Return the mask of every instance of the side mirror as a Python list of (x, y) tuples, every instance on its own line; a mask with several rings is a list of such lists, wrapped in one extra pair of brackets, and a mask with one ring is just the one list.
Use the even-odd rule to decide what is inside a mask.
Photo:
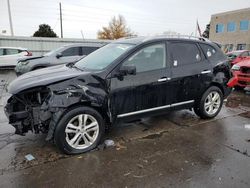
[(56, 58), (58, 58), (58, 60), (61, 56), (62, 58), (62, 53), (58, 53), (57, 55), (56, 53)]
[(125, 65), (121, 67), (119, 72), (121, 72), (119, 73), (123, 76), (128, 75), (135, 75), (136, 73), (136, 66), (132, 65)]

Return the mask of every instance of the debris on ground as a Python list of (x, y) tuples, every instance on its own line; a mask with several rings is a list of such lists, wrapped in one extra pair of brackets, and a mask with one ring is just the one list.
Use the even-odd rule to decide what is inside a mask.
[(142, 176), (134, 175), (132, 176), (135, 178), (143, 178), (147, 176), (145, 175), (140, 175)]
[(103, 144), (99, 144), (97, 147), (97, 149), (102, 151), (102, 149), (103, 151), (105, 147), (105, 143), (101, 143)]
[(143, 163), (148, 163), (148, 160), (145, 159), (141, 161), (145, 162)]
[(127, 176), (131, 174), (131, 172), (127, 172), (129, 173), (126, 173), (122, 176)]
[(114, 162), (119, 162), (117, 161), (119, 160), (115, 159), (110, 161), (106, 164), (109, 165)]
[(118, 142), (116, 145), (116, 150), (125, 149), (127, 149), (127, 147), (122, 145)]
[(154, 160), (151, 162), (152, 164), (156, 163), (156, 160)]
[(35, 159), (35, 157), (33, 155), (29, 154), (24, 157), (29, 161), (31, 161)]
[(104, 141), (104, 143), (106, 147), (110, 147), (115, 145), (115, 142), (112, 140), (108, 139)]
[(250, 139), (245, 140), (248, 142), (250, 142)]
[(222, 160), (220, 159), (216, 159), (216, 162), (220, 162)]
[(136, 165), (140, 168), (144, 168), (144, 166), (140, 164), (138, 164)]

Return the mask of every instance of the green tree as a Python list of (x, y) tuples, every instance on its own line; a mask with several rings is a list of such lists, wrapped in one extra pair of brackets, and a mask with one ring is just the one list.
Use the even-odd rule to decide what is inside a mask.
[(202, 35), (202, 37), (207, 38), (209, 38), (210, 27), (210, 23), (206, 25), (206, 28)]
[(100, 29), (97, 34), (98, 39), (111, 39), (111, 40), (115, 39), (119, 39), (119, 38), (132, 36), (134, 35), (127, 26), (125, 18), (123, 16), (119, 15), (118, 18), (114, 17), (112, 19), (109, 23), (108, 27), (103, 27), (101, 31)]
[(33, 37), (58, 37), (56, 34), (51, 28), (48, 24), (41, 24), (40, 23), (39, 28), (33, 35)]

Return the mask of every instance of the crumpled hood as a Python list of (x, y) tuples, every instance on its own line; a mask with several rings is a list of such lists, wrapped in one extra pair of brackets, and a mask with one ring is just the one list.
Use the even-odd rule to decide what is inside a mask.
[(43, 56), (33, 56), (29, 57), (23, 57), (17, 60), (20, 62), (27, 61), (27, 60), (40, 59), (45, 57)]
[(70, 68), (64, 65), (58, 65), (60, 66), (55, 66), (47, 68), (41, 69), (27, 73), (23, 75), (22, 75), (13, 81), (12, 81), (8, 87), (8, 92), (12, 94), (16, 94), (21, 91), (31, 88), (39, 86), (46, 86), (53, 83), (73, 78), (83, 74), (89, 74), (89, 72), (84, 72), (74, 68)]

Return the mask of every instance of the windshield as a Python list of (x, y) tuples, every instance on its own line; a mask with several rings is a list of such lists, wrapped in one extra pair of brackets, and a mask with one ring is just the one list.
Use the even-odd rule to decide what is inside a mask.
[(116, 59), (126, 52), (127, 51), (135, 45), (131, 44), (124, 44), (112, 43), (114, 44), (109, 44), (95, 51), (82, 59), (75, 64), (76, 67), (83, 70), (83, 69), (100, 70), (104, 69), (105, 68), (109, 65)]
[(50, 56), (55, 53), (56, 53), (62, 49), (66, 47), (63, 47), (65, 46), (58, 48), (51, 51), (43, 55), (46, 56)]

